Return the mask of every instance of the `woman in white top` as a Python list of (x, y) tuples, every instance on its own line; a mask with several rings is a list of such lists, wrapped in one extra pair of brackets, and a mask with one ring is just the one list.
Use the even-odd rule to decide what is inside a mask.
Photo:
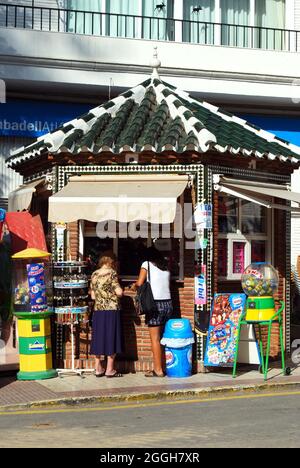
[(173, 316), (173, 307), (171, 298), (170, 283), (170, 274), (166, 261), (160, 252), (156, 248), (152, 247), (147, 250), (147, 260), (142, 264), (138, 280), (133, 287), (137, 288), (143, 285), (149, 278), (149, 268), (150, 270), (150, 281), (155, 302), (157, 306), (157, 312), (150, 317), (146, 317), (146, 322), (149, 328), (154, 363), (153, 370), (146, 374), (147, 377), (164, 377), (165, 375), (163, 370), (162, 357), (162, 348), (160, 342), (165, 323)]

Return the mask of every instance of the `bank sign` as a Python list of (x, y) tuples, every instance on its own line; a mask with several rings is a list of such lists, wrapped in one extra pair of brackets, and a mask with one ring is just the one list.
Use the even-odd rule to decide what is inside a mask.
[(53, 102), (24, 100), (24, 101), (11, 100), (6, 103), (0, 104), (0, 136), (9, 136), (38, 137), (53, 131), (65, 123), (87, 112), (93, 106), (84, 104), (57, 103)]

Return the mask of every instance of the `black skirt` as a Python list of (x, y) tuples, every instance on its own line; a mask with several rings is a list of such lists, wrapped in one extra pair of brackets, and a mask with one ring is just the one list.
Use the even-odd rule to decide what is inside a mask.
[(153, 313), (152, 313), (151, 317), (146, 315), (146, 324), (150, 327), (155, 327), (164, 326), (168, 320), (170, 320), (173, 316), (173, 307), (172, 300), (157, 300), (155, 301), (157, 308), (157, 312)]
[(92, 321), (92, 340), (90, 354), (98, 356), (102, 355), (109, 356), (116, 354), (122, 353), (122, 341), (121, 318), (121, 314), (119, 310), (106, 311), (94, 311)]

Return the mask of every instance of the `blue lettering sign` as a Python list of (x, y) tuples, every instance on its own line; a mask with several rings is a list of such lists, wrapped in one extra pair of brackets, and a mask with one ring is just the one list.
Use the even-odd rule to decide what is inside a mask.
[(0, 105), (0, 136), (13, 136), (38, 137), (53, 131), (65, 123), (87, 112), (93, 106), (86, 104), (80, 104), (60, 103), (41, 101), (33, 101), (25, 100), (23, 101), (10, 101)]

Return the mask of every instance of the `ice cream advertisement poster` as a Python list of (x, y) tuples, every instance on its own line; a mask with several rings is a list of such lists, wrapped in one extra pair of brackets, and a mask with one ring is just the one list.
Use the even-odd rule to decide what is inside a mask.
[(233, 367), (235, 353), (237, 344), (238, 330), (238, 326), (241, 315), (244, 311), (246, 306), (246, 294), (215, 294), (210, 320), (204, 364), (209, 367)]
[(32, 312), (39, 312), (47, 309), (47, 303), (46, 290), (45, 279), (44, 264), (40, 263), (36, 264), (27, 264), (27, 271), (29, 290), (31, 309)]

